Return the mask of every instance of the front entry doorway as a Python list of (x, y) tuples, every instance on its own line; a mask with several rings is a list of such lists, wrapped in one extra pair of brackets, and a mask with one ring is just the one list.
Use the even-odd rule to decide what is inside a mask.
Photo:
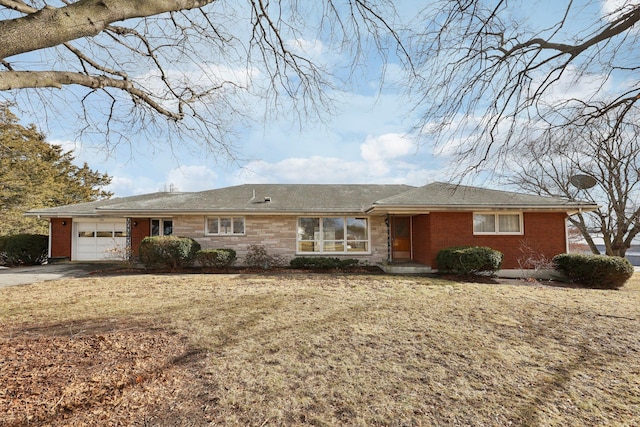
[(392, 256), (392, 261), (396, 262), (411, 261), (411, 217), (407, 216), (393, 216), (391, 219)]

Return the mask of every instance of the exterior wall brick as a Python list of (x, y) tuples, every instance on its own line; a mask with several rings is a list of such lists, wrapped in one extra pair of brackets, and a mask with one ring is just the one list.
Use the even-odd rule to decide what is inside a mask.
[[(297, 216), (245, 216), (245, 235), (237, 236), (205, 236), (205, 216), (201, 215), (181, 216), (173, 218), (174, 235), (189, 237), (193, 238), (201, 244), (203, 249), (229, 248), (236, 251), (240, 263), (243, 263), (250, 245), (257, 245), (264, 246), (268, 253), (284, 257), (287, 262), (296, 256)], [(350, 258), (355, 258), (373, 264), (384, 261), (387, 255), (387, 234), (384, 217), (369, 217), (371, 238), (371, 254), (364, 255), (350, 254), (318, 254), (318, 256), (326, 256)]]
[[(50, 221), (51, 229), (50, 234), (51, 249), (50, 258), (66, 258), (71, 259), (72, 226), (72, 218), (51, 218)], [(64, 221), (65, 225), (62, 224)]]
[(525, 212), (523, 217), (524, 225), (524, 235), (473, 235), (473, 212), (431, 212), (430, 217), (431, 234), (430, 255), (430, 266), (437, 268), (435, 259), (439, 250), (452, 246), (470, 245), (490, 247), (503, 253), (504, 257), (502, 268), (509, 269), (520, 268), (520, 263), (529, 256), (538, 257), (544, 257), (549, 260), (555, 255), (566, 252), (566, 243), (565, 226), (566, 214), (562, 212), (555, 213)]
[(431, 265), (430, 251), (431, 235), (431, 227), (430, 222), (431, 216), (427, 214), (428, 215), (417, 215), (412, 218), (412, 230), (413, 260), (427, 265)]

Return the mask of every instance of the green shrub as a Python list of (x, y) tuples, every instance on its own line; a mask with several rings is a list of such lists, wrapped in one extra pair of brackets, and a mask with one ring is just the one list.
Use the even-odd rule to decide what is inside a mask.
[(34, 265), (41, 264), (47, 259), (48, 247), (48, 236), (35, 234), (17, 234), (19, 235), (4, 236), (0, 241), (0, 249), (2, 262), (7, 265)]
[(249, 267), (266, 269), (279, 267), (284, 265), (284, 258), (279, 255), (274, 255), (268, 254), (264, 246), (258, 245), (248, 245), (248, 252), (245, 258), (245, 264)]
[(0, 236), (0, 265), (6, 265), (6, 253), (5, 249), (6, 243), (9, 237), (10, 236)]
[(501, 268), (503, 257), (503, 253), (488, 247), (468, 246), (470, 247), (452, 247), (443, 249), (438, 252), (436, 259), (437, 267), (439, 272), (450, 273), (462, 275), (493, 274)]
[(140, 261), (147, 267), (161, 267), (173, 269), (178, 269), (192, 264), (195, 259), (197, 253), (201, 248), (200, 244), (191, 238), (174, 236), (156, 236), (143, 238), (139, 248), (139, 253)]
[(554, 257), (552, 261), (555, 269), (563, 274), (570, 280), (581, 284), (587, 287), (606, 289), (617, 289), (623, 286), (626, 281), (633, 275), (634, 269), (630, 262), (624, 258), (604, 255), (586, 254), (561, 254)]
[(359, 264), (358, 259), (345, 259), (326, 257), (296, 257), (290, 261), (290, 265), (292, 268), (303, 269), (345, 269)]
[(232, 249), (209, 249), (198, 251), (196, 258), (201, 264), (202, 266), (220, 268), (226, 268), (232, 265), (237, 260), (236, 251)]

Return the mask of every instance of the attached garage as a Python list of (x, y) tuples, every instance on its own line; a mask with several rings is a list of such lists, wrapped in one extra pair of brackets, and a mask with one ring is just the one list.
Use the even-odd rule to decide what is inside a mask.
[(73, 224), (72, 260), (85, 261), (93, 261), (121, 259), (127, 244), (126, 220), (122, 219), (104, 219), (100, 220), (75, 220)]

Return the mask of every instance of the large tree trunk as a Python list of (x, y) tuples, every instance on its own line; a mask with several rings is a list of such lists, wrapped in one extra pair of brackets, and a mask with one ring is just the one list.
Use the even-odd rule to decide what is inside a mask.
[(569, 216), (569, 222), (577, 228), (581, 233), (586, 242), (590, 249), (593, 254), (601, 254), (595, 243), (591, 234), (586, 226), (586, 223), (582, 213), (576, 215), (577, 219)]
[(146, 17), (168, 12), (201, 7), (216, 0), (81, 0), (61, 8), (48, 7), (17, 19), (0, 21), (0, 60), (18, 54), (55, 46), (83, 37), (96, 36), (112, 23), (127, 19)]

